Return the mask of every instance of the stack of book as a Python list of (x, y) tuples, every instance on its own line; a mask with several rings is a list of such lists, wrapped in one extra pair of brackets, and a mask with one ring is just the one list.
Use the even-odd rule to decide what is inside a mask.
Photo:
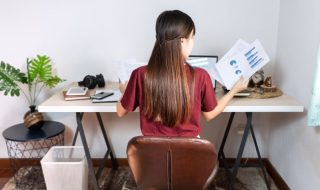
[(68, 101), (71, 100), (77, 100), (90, 99), (90, 92), (87, 88), (79, 87), (72, 87), (71, 89), (70, 87), (68, 91), (63, 91), (63, 94), (64, 100)]

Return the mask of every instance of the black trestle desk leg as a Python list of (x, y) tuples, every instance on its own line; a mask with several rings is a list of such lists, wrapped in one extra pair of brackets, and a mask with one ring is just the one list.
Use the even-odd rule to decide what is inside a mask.
[(270, 185), (267, 179), (267, 177), (264, 165), (262, 161), (262, 160), (258, 146), (255, 135), (252, 124), (250, 128), (251, 132), (251, 136), (252, 135), (255, 147), (258, 157), (260, 167), (261, 167), (264, 177), (265, 182), (268, 190), (270, 190)]
[(80, 134), (80, 135), (83, 145), (86, 157), (89, 169), (89, 176), (90, 176), (93, 183), (93, 186), (95, 190), (100, 190), (98, 183), (98, 181), (95, 175), (95, 174), (91, 157), (90, 153), (86, 139), (83, 127), (81, 120), (82, 116), (81, 117), (81, 113), (77, 112), (76, 115), (77, 123), (78, 127), (77, 127)]
[(109, 142), (107, 134), (105, 130), (101, 116), (99, 112), (96, 112), (97, 117), (99, 122), (102, 133), (107, 147), (107, 151), (104, 157), (104, 158), (100, 164), (100, 165), (99, 169), (97, 173), (97, 176), (99, 176), (101, 172), (102, 169), (100, 169), (101, 168), (103, 168), (104, 164), (105, 163), (107, 159), (109, 154), (110, 154), (110, 156), (112, 164), (112, 167), (115, 171), (118, 167), (118, 164), (116, 159), (114, 155), (111, 147)]
[(244, 149), (247, 139), (248, 135), (250, 131), (250, 128), (252, 124), (252, 112), (246, 112), (247, 120), (246, 124), (240, 145), (237, 157), (235, 163), (232, 173), (229, 185), (228, 184), (228, 188), (229, 190), (233, 189), (234, 182), (235, 182), (238, 170), (240, 166), (240, 162), (243, 154)]
[(227, 163), (225, 157), (224, 152), (224, 148), (226, 141), (227, 138), (232, 124), (235, 113), (236, 112), (232, 112), (230, 115), (228, 122), (223, 138), (222, 142), (219, 149), (218, 155), (219, 161), (220, 159), (223, 163), (226, 170), (228, 169)]
[[(78, 127), (77, 127), (75, 132), (72, 144), (72, 146), (76, 146), (75, 145), (77, 139), (78, 133), (79, 132)], [(80, 116), (80, 121), (82, 121), (83, 115), (83, 113), (80, 113), (80, 114), (79, 118)]]

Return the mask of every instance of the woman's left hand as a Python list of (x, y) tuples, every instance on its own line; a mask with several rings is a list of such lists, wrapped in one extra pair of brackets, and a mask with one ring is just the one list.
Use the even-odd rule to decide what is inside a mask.
[(124, 83), (120, 83), (119, 85), (119, 89), (122, 94), (125, 92), (128, 82), (127, 81)]

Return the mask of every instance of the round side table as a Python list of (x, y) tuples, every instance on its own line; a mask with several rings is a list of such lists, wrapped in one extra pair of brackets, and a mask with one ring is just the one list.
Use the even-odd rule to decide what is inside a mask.
[(14, 173), (14, 179), (16, 187), (26, 189), (34, 189), (35, 185), (45, 187), (44, 179), (40, 165), (40, 160), (47, 152), (52, 146), (64, 146), (64, 134), (65, 126), (61, 123), (54, 121), (45, 121), (41, 129), (34, 130), (30, 130), (25, 127), (23, 123), (12, 126), (3, 131), (3, 136), (5, 139), (11, 166)]

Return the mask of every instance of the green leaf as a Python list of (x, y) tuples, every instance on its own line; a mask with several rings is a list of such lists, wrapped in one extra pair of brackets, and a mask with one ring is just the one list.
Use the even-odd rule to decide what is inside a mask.
[(41, 56), (42, 55), (37, 55), (37, 57), (31, 60), (31, 62), (28, 66), (28, 71), (29, 77), (28, 75), (30, 82), (31, 82), (38, 78), (40, 81), (46, 83), (44, 82), (51, 78), (52, 78), (51, 70), (52, 70), (51, 62), (50, 58), (45, 55)]
[(54, 76), (52, 77), (43, 83), (48, 87), (51, 88), (55, 87), (58, 83), (65, 81), (65, 80), (62, 79), (57, 76)]
[(0, 72), (0, 91), (4, 91), (4, 95), (19, 96), (20, 94), (20, 88), (18, 87), (18, 83), (23, 83), (23, 77), (25, 77), (25, 74), (20, 72), (20, 70), (15, 68), (8, 63), (1, 61)]
[(29, 94), (22, 92), (30, 103), (35, 102), (38, 95), (43, 87), (39, 88), (38, 84), (43, 83), (41, 84), (51, 88), (55, 87), (59, 83), (65, 81), (57, 76), (52, 76), (52, 68), (51, 61), (49, 57), (45, 55), (37, 55), (36, 58), (32, 59), (31, 60), (27, 59), (27, 74), (23, 73), (18, 69), (11, 65), (2, 61), (0, 63), (0, 91), (3, 91), (4, 95), (16, 96), (20, 96), (22, 90), (19, 85), (23, 84), (27, 84), (29, 90)]
[(20, 96), (20, 90), (18, 89), (15, 90), (15, 95), (18, 96)]
[(32, 82), (36, 80), (40, 83), (42, 83), (46, 86), (50, 88), (56, 87), (55, 86), (59, 83), (65, 81), (57, 76), (53, 76), (52, 73), (52, 66), (51, 61), (49, 57), (45, 55), (41, 56), (42, 55), (37, 55), (37, 57), (31, 60), (28, 65), (28, 71), (29, 81)]
[(6, 65), (2, 60), (1, 63), (1, 69), (5, 69)]

